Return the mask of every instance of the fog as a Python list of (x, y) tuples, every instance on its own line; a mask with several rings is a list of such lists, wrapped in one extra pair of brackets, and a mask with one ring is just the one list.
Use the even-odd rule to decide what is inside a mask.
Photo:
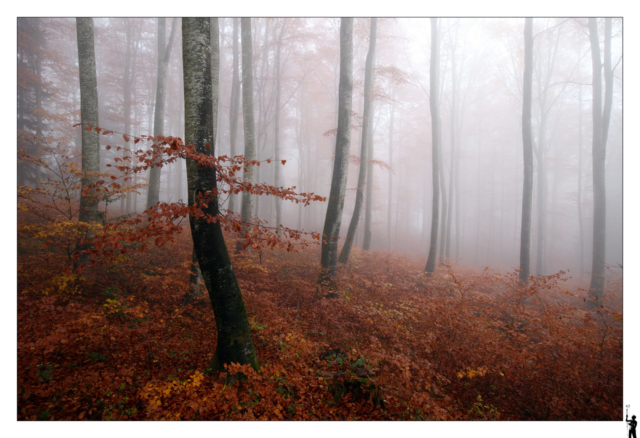
[[(447, 248), (439, 250), (451, 263), (511, 271), (519, 267), (523, 187), (522, 119), (524, 59), (524, 19), (445, 18), (440, 20), (440, 115), (442, 130), (442, 162), (440, 223), (449, 227)], [(534, 18), (532, 119), (534, 167), (531, 249), (531, 275), (570, 271), (571, 277), (585, 281), (590, 277), (593, 238), (592, 95), (591, 47), (585, 19)], [(256, 181), (275, 185), (274, 158), (287, 161), (280, 169), (280, 185), (329, 197), (336, 143), (340, 65), (340, 18), (252, 18), (254, 99), (258, 167)], [(371, 250), (401, 252), (426, 259), (429, 248), (432, 211), (432, 126), (429, 100), (431, 29), (429, 19), (378, 19), (373, 92), (372, 165)], [(81, 151), (80, 106), (76, 25), (74, 18), (22, 18), (18, 20), (18, 130), (34, 134), (39, 128), (50, 144), (68, 145), (78, 158)], [(156, 18), (94, 18), (100, 127), (136, 136), (153, 134), (158, 48)], [(613, 18), (611, 58), (614, 69), (612, 112), (606, 148), (606, 264), (613, 270), (622, 266), (622, 20)], [(354, 19), (352, 128), (347, 188), (339, 235), (344, 238), (354, 209), (362, 128), (365, 64), (369, 43), (370, 19)], [(215, 148), (216, 156), (231, 154), (232, 82), (234, 18), (219, 18), (220, 64), (218, 112)], [(168, 64), (163, 135), (184, 137), (183, 61), (180, 20), (166, 19), (166, 39), (177, 25)], [(328, 203), (315, 201), (310, 206), (282, 201), (282, 224), (290, 228), (322, 233)], [(184, 160), (162, 167), (160, 182), (160, 201), (174, 202), (187, 200), (187, 175)], [(277, 158), (274, 149), (277, 82), (276, 49), (281, 36), (280, 73), (280, 152)], [(259, 196), (254, 215), (274, 225), (276, 214), (274, 197)], [(102, 172), (121, 153), (104, 147), (114, 140), (101, 138), (100, 163)], [(18, 175), (20, 185), (35, 186), (42, 176), (23, 165)], [(146, 210), (146, 188), (131, 196), (130, 213)], [(235, 155), (243, 154), (244, 143), (242, 108), (239, 104)], [(363, 246), (364, 214), (355, 236), (355, 246)], [(119, 214), (125, 205), (117, 202), (107, 206), (111, 213)], [(604, 21), (599, 22), (600, 43), (604, 44)], [(125, 121), (125, 104), (130, 106), (130, 122)], [(146, 182), (148, 176), (138, 175), (136, 182)], [(17, 148), (30, 148), (19, 140)], [(239, 198), (234, 208), (239, 213)]]

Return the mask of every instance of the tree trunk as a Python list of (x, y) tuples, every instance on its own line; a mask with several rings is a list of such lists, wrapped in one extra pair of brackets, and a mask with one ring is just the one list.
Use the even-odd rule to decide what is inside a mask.
[(579, 157), (578, 176), (578, 206), (579, 244), (580, 269), (579, 278), (581, 281), (584, 274), (584, 237), (582, 207), (582, 181), (583, 167), (582, 144), (582, 128), (583, 130), (582, 121), (582, 87), (579, 87), (579, 93), (578, 97), (579, 105), (578, 113), (579, 123), (578, 156)]
[[(242, 99), (245, 149), (244, 147), (244, 159), (251, 161), (256, 159), (256, 146), (253, 101), (253, 80), (252, 57), (251, 18), (241, 18), (242, 67)], [(254, 211), (254, 196), (247, 192), (243, 192), (242, 197), (242, 207), (241, 211), (243, 223), (247, 223), (252, 219)], [(251, 186), (255, 181), (255, 165), (244, 170), (243, 177), (246, 184)], [(246, 228), (244, 232), (249, 232)]]
[(351, 135), (352, 94), (353, 82), (352, 74), (353, 66), (353, 18), (341, 18), (340, 41), (340, 70), (339, 93), (338, 126), (336, 136), (335, 158), (332, 175), (332, 179), (322, 238), (320, 282), (332, 285), (337, 271), (338, 247), (338, 241), (341, 223), (346, 187)]
[[(283, 25), (277, 42), (276, 55), (276, 92), (275, 115), (275, 137), (274, 141), (275, 169), (274, 184), (277, 188), (281, 186), (280, 177), (280, 129), (281, 83), (281, 47), (286, 23), (283, 22)], [(275, 225), (277, 228), (277, 234), (280, 235), (281, 215), (281, 199), (276, 196), (275, 199), (275, 206), (276, 216)]]
[[(157, 53), (158, 60), (157, 67), (156, 101), (154, 117), (154, 137), (164, 134), (164, 118), (167, 71), (174, 37), (176, 32), (177, 22), (177, 18), (173, 18), (172, 28), (168, 43), (166, 43), (166, 18), (158, 18)], [(159, 201), (161, 167), (155, 166), (150, 169), (149, 178), (149, 183), (146, 208), (148, 209), (156, 205)], [(158, 156), (157, 161), (162, 160), (162, 156)]]
[[(98, 114), (98, 99), (96, 69), (94, 45), (94, 27), (92, 18), (82, 18), (76, 18), (81, 104), (82, 150), (82, 184), (84, 188), (95, 183), (99, 179), (89, 173), (100, 173), (99, 133), (93, 129), (89, 131), (88, 127), (99, 127)], [(98, 222), (98, 200), (94, 190), (90, 190), (85, 194), (84, 189), (81, 195), (79, 217), (80, 222)]]
[[(363, 118), (359, 172), (354, 210), (348, 230), (345, 242), (338, 259), (339, 263), (346, 264), (348, 261), (353, 242), (361, 215), (366, 181), (369, 162), (369, 143), (371, 132), (370, 128), (373, 124), (372, 115), (372, 106), (373, 72), (375, 55), (377, 22), (377, 18), (371, 18), (369, 49), (366, 59), (365, 66), (364, 93)], [(367, 243), (367, 232), (365, 228), (365, 246)]]
[[(392, 193), (393, 174), (391, 169), (388, 173), (388, 197), (387, 236), (387, 245), (389, 252), (391, 249), (391, 244), (392, 208), (392, 202), (393, 198)], [(392, 170), (393, 165), (393, 141), (394, 119), (395, 107), (392, 102), (390, 110), (389, 135), (389, 166)]]
[[(217, 333), (217, 346), (211, 365), (214, 370), (223, 370), (223, 366), (231, 363), (248, 364), (257, 369), (258, 365), (243, 299), (229, 257), (219, 221), (209, 222), (204, 218), (198, 219), (192, 214), (189, 219), (195, 250), (214, 311)], [(215, 139), (213, 135), (213, 107), (211, 71), (210, 22), (209, 18), (183, 18), (182, 23), (185, 108), (185, 140), (187, 144), (194, 144), (198, 153), (215, 154)], [(198, 194), (216, 190), (216, 174), (215, 169), (198, 165), (197, 161), (187, 159), (189, 205), (193, 204)], [(214, 216), (218, 215), (218, 200), (215, 196), (203, 212), (208, 215)]]
[[(237, 143), (238, 120), (240, 101), (240, 91), (239, 68), (238, 64), (239, 60), (238, 51), (239, 53), (238, 42), (238, 18), (233, 18), (233, 34), (232, 83), (230, 109), (230, 157), (233, 158), (237, 153), (236, 143)], [(228, 211), (235, 212), (236, 207), (235, 205), (236, 195), (232, 193), (229, 196), (229, 200)]]
[(523, 84), (523, 105), (522, 122), (523, 144), (524, 176), (522, 210), (521, 236), (520, 257), (520, 268), (519, 279), (521, 283), (525, 284), (528, 282), (530, 270), (530, 253), (532, 202), (533, 176), (533, 160), (532, 141), (531, 122), (532, 100), (533, 56), (533, 38), (532, 34), (533, 18), (525, 18), (525, 25), (524, 35), (525, 45), (525, 64)]
[(441, 131), (439, 109), (439, 38), (437, 26), (437, 18), (431, 18), (431, 49), (430, 72), (430, 105), (432, 124), (432, 160), (433, 176), (432, 218), (431, 229), (430, 246), (427, 263), (425, 267), (425, 271), (429, 276), (435, 271), (437, 252), (439, 218), (440, 190), (440, 153)]
[(365, 212), (363, 236), (363, 243), (362, 248), (365, 250), (370, 250), (372, 235), (371, 229), (373, 200), (373, 186), (374, 182), (373, 171), (373, 163), (374, 155), (373, 144), (374, 128), (375, 102), (371, 101), (371, 105), (369, 131), (367, 143), (368, 154), (367, 171), (367, 176), (366, 183), (364, 188), (366, 197), (365, 202)]
[[(592, 272), (590, 288), (590, 297), (596, 300), (601, 300), (604, 293), (605, 283), (606, 213), (605, 170), (606, 147), (612, 102), (613, 80), (611, 68), (611, 19), (605, 19), (605, 57), (604, 61), (605, 83), (605, 97), (604, 114), (602, 108), (601, 60), (596, 18), (589, 18), (589, 32), (591, 47), (593, 76), (592, 81), (593, 93), (593, 135), (592, 146), (594, 207)], [(596, 305), (590, 301), (592, 307)]]
[[(456, 175), (455, 173), (456, 167), (456, 146), (457, 136), (456, 113), (457, 108), (456, 84), (456, 61), (455, 44), (452, 48), (451, 59), (452, 67), (451, 78), (452, 82), (451, 101), (451, 117), (450, 126), (451, 130), (450, 134), (451, 148), (450, 171), (449, 176), (449, 192), (448, 201), (447, 220), (445, 240), (445, 248), (444, 255), (447, 262), (450, 258), (451, 235), (454, 193), (454, 187)], [(459, 215), (458, 210), (455, 215)]]

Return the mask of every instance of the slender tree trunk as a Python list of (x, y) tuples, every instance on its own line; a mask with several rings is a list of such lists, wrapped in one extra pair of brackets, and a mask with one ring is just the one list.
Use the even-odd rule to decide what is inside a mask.
[(521, 283), (525, 284), (528, 282), (530, 270), (530, 252), (532, 204), (533, 176), (533, 158), (532, 143), (531, 120), (532, 98), (533, 58), (533, 38), (532, 34), (533, 18), (525, 18), (525, 25), (524, 35), (525, 45), (525, 66), (523, 84), (523, 106), (522, 121), (523, 143), (524, 176), (523, 191), (521, 233), (520, 260), (520, 269), (519, 278)]
[(432, 151), (433, 183), (432, 216), (430, 246), (427, 263), (425, 267), (425, 272), (430, 276), (435, 270), (437, 254), (440, 197), (440, 153), (441, 131), (439, 108), (439, 33), (437, 27), (437, 18), (431, 18), (431, 49), (430, 72), (430, 105), (432, 124)]
[[(244, 147), (244, 159), (251, 161), (256, 160), (256, 151), (255, 128), (253, 102), (253, 78), (252, 57), (251, 18), (241, 18), (242, 65), (242, 99), (245, 149)], [(242, 195), (242, 207), (241, 211), (243, 223), (247, 223), (252, 219), (254, 212), (254, 196), (245, 191)], [(252, 186), (255, 182), (254, 167), (245, 168), (243, 176), (246, 185)], [(246, 228), (244, 232), (248, 232)]]
[[(589, 32), (591, 47), (593, 77), (592, 81), (593, 93), (593, 135), (592, 146), (594, 207), (592, 272), (590, 288), (590, 297), (596, 300), (601, 300), (604, 293), (605, 283), (606, 218), (605, 163), (607, 138), (611, 111), (612, 101), (613, 80), (611, 68), (611, 19), (605, 19), (605, 57), (604, 61), (605, 83), (605, 97), (604, 114), (602, 108), (602, 86), (600, 50), (596, 18), (589, 18)], [(596, 306), (594, 302), (589, 302), (591, 307)]]
[(582, 135), (583, 126), (582, 121), (582, 87), (579, 87), (579, 94), (578, 98), (579, 104), (578, 114), (579, 118), (579, 125), (578, 154), (579, 159), (578, 174), (578, 215), (579, 235), (580, 269), (579, 279), (582, 280), (584, 273), (584, 238), (582, 206), (582, 182), (583, 166), (582, 143), (583, 140)]
[(547, 192), (546, 181), (547, 175), (544, 157), (547, 148), (546, 139), (546, 126), (547, 118), (543, 111), (545, 110), (541, 105), (541, 118), (538, 133), (538, 142), (535, 155), (537, 171), (537, 191), (536, 195), (537, 199), (537, 237), (536, 260), (536, 275), (544, 275), (545, 271), (543, 265), (545, 257), (545, 245), (546, 241), (545, 237), (546, 229), (546, 210)]
[[(357, 227), (361, 217), (365, 186), (367, 179), (367, 175), (369, 164), (369, 144), (371, 132), (370, 128), (373, 124), (372, 102), (373, 76), (376, 42), (377, 18), (371, 18), (369, 49), (366, 59), (365, 66), (363, 117), (359, 171), (354, 210), (348, 230), (345, 242), (338, 259), (339, 263), (346, 264), (349, 258), (350, 252), (356, 233)], [(365, 246), (369, 243), (367, 240), (366, 219), (365, 222)], [(367, 188), (371, 183), (370, 179)], [(370, 229), (369, 231), (369, 241), (370, 239)]]
[[(451, 154), (449, 180), (449, 189), (447, 219), (444, 255), (448, 262), (450, 258), (451, 234), (452, 224), (454, 194), (454, 185), (456, 176), (455, 172), (456, 168), (456, 146), (457, 136), (456, 113), (457, 108), (456, 95), (456, 59), (455, 44), (452, 48), (451, 58), (452, 66), (451, 78), (452, 82), (452, 94), (450, 123), (451, 131)], [(457, 210), (455, 215), (458, 215)]]
[[(217, 333), (216, 351), (211, 366), (214, 370), (222, 371), (224, 366), (231, 363), (248, 364), (257, 370), (258, 364), (243, 299), (230, 260), (219, 221), (209, 222), (204, 218), (198, 219), (192, 214), (189, 219), (195, 250), (214, 311)], [(183, 18), (182, 23), (184, 84), (185, 92), (185, 141), (196, 146), (196, 152), (215, 155), (215, 139), (213, 133), (213, 108), (211, 62), (210, 20), (206, 18)], [(187, 160), (189, 205), (193, 205), (197, 195), (216, 188), (216, 173), (214, 169), (198, 165), (197, 161)], [(203, 212), (208, 215), (215, 216), (219, 214), (217, 197), (214, 197)]]
[[(387, 245), (389, 252), (391, 249), (391, 244), (392, 208), (392, 202), (393, 198), (392, 194), (393, 182), (393, 174), (391, 169), (388, 173), (388, 202), (387, 231)], [(393, 142), (394, 120), (395, 107), (392, 102), (390, 106), (389, 138), (389, 167), (393, 170)]]
[[(440, 239), (439, 244), (439, 259), (441, 263), (445, 262), (445, 244), (447, 232), (447, 214), (448, 210), (447, 195), (447, 190), (445, 182), (444, 167), (444, 159), (441, 153), (440, 158), (440, 170), (439, 174), (440, 180), (441, 197), (440, 224), (440, 230), (439, 235)], [(442, 146), (440, 143), (440, 152), (442, 152)]]
[[(81, 102), (82, 152), (82, 186), (86, 187), (96, 183), (98, 179), (94, 174), (100, 172), (99, 133), (94, 130), (87, 130), (88, 127), (99, 127), (98, 114), (98, 100), (94, 40), (94, 27), (92, 18), (81, 18), (76, 19)], [(98, 222), (98, 199), (94, 190), (83, 191), (81, 195), (79, 217), (80, 222)]]
[(363, 243), (362, 248), (365, 250), (370, 250), (372, 237), (371, 224), (372, 223), (373, 193), (374, 178), (373, 173), (373, 167), (374, 151), (373, 145), (374, 127), (375, 102), (371, 101), (371, 120), (368, 128), (369, 132), (367, 143), (368, 154), (367, 171), (367, 177), (365, 187), (365, 212), (363, 236)]
[[(282, 41), (284, 34), (285, 26), (286, 22), (283, 22), (279, 37), (277, 41), (276, 56), (276, 92), (275, 115), (275, 136), (274, 140), (275, 158), (275, 169), (274, 184), (277, 188), (281, 186), (280, 175), (280, 129), (281, 83), (281, 51)], [(277, 228), (277, 234), (280, 234), (281, 216), (281, 199), (276, 196), (275, 199), (275, 206), (276, 216), (275, 225)]]
[[(238, 123), (240, 107), (240, 91), (239, 68), (238, 27), (239, 19), (237, 18), (233, 18), (233, 34), (232, 83), (230, 109), (230, 157), (233, 158), (237, 153), (237, 146), (236, 148), (237, 139)], [(232, 193), (229, 196), (229, 202), (228, 211), (235, 212), (236, 207), (235, 205), (236, 195)]]
[[(164, 119), (167, 73), (170, 56), (177, 25), (177, 18), (173, 18), (172, 28), (168, 43), (166, 43), (166, 18), (158, 18), (157, 52), (158, 56), (156, 94), (156, 101), (154, 117), (154, 137), (164, 134)], [(161, 167), (155, 166), (150, 169), (149, 178), (149, 183), (146, 208), (148, 209), (156, 205), (159, 201)], [(158, 156), (156, 162), (162, 160), (162, 156)]]
[(353, 64), (353, 18), (342, 18), (340, 33), (340, 70), (339, 93), (338, 127), (336, 137), (335, 157), (332, 175), (332, 180), (325, 220), (322, 239), (320, 282), (332, 285), (337, 271), (338, 247), (338, 242), (345, 196), (351, 135), (351, 124), (353, 80), (352, 76)]

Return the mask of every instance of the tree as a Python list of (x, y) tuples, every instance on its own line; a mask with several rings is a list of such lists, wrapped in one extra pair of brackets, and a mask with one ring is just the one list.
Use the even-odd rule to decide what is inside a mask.
[[(195, 250), (214, 311), (217, 331), (217, 342), (216, 351), (211, 365), (214, 370), (222, 370), (224, 366), (231, 363), (249, 364), (255, 369), (259, 368), (243, 299), (231, 263), (219, 221), (208, 221), (206, 217), (199, 218), (191, 214), (189, 218)], [(183, 18), (182, 23), (185, 108), (185, 139), (187, 144), (195, 145), (196, 152), (214, 155), (215, 139), (213, 133), (213, 94), (218, 90), (212, 90), (210, 20), (206, 18)], [(199, 166), (197, 161), (189, 159), (187, 163), (188, 187), (188, 204), (193, 205), (202, 196), (208, 192), (213, 194), (203, 211), (206, 216), (217, 217), (219, 213), (218, 207), (216, 173), (215, 168)]]
[(605, 170), (606, 146), (612, 106), (613, 76), (611, 65), (611, 41), (612, 25), (611, 18), (607, 18), (605, 22), (604, 67), (605, 83), (605, 94), (604, 111), (602, 107), (602, 85), (600, 47), (596, 18), (590, 18), (588, 25), (591, 49), (593, 78), (592, 77), (593, 99), (592, 113), (593, 117), (593, 134), (592, 147), (594, 207), (592, 272), (590, 288), (590, 297), (596, 300), (601, 299), (604, 293), (605, 281), (606, 211)]
[(533, 179), (533, 161), (532, 138), (531, 122), (532, 100), (533, 58), (533, 38), (532, 34), (533, 18), (525, 18), (524, 38), (525, 42), (525, 66), (523, 82), (523, 101), (522, 124), (523, 146), (524, 174), (522, 212), (520, 258), (520, 268), (519, 279), (522, 284), (526, 284), (528, 282), (530, 270), (530, 254), (532, 203)]
[(319, 281), (323, 283), (333, 284), (337, 269), (337, 263), (338, 255), (337, 251), (346, 187), (351, 135), (351, 126), (353, 79), (352, 75), (353, 65), (353, 18), (341, 18), (340, 35), (340, 66), (338, 118), (338, 125), (336, 135), (335, 155), (330, 192), (323, 231), (321, 255), (321, 270)]
[[(364, 96), (363, 122), (362, 127), (360, 160), (358, 180), (354, 210), (348, 230), (345, 242), (339, 257), (338, 262), (345, 264), (348, 262), (350, 252), (356, 232), (361, 216), (364, 197), (365, 183), (368, 191), (368, 187), (373, 184), (371, 176), (367, 184), (367, 172), (370, 164), (369, 159), (369, 144), (371, 132), (372, 121), (372, 104), (373, 74), (376, 42), (377, 18), (371, 18), (369, 45), (369, 50), (367, 54), (365, 65)], [(368, 235), (365, 228), (365, 245), (370, 241), (370, 228)], [(369, 203), (366, 209), (370, 209)]]
[[(276, 52), (276, 90), (275, 113), (275, 134), (274, 143), (275, 167), (274, 186), (279, 187), (281, 183), (280, 178), (280, 168), (279, 164), (280, 160), (280, 122), (281, 100), (281, 54), (282, 42), (285, 30), (286, 23), (284, 21), (277, 41)], [(281, 223), (281, 199), (276, 196), (275, 201), (276, 219), (275, 226), (279, 227)], [(280, 230), (278, 229), (278, 234)]]
[(97, 181), (96, 173), (100, 172), (99, 133), (90, 128), (98, 126), (98, 100), (94, 40), (93, 18), (77, 17), (76, 21), (78, 52), (81, 106), (82, 154), (82, 168), (83, 176), (82, 180), (83, 190), (81, 194), (79, 218), (80, 222), (98, 222), (98, 201), (91, 188)]
[[(173, 19), (171, 32), (168, 43), (166, 43), (166, 19), (163, 17), (158, 19), (157, 50), (158, 57), (157, 70), (156, 95), (156, 101), (154, 117), (154, 127), (153, 131), (155, 137), (164, 134), (164, 118), (166, 89), (167, 69), (169, 61), (177, 24), (177, 18)], [(149, 185), (147, 199), (147, 209), (152, 207), (157, 204), (159, 200), (161, 167), (155, 166), (151, 168), (149, 176)], [(157, 158), (161, 160), (162, 156)]]
[[(218, 102), (219, 86), (219, 68), (220, 64), (219, 55), (219, 29), (217, 17), (210, 17), (210, 32), (211, 64), (212, 94), (212, 113), (213, 137), (216, 138), (217, 130)], [(183, 304), (187, 304), (197, 298), (202, 297), (202, 291), (200, 286), (202, 278), (202, 273), (198, 263), (194, 245), (192, 253), (192, 258), (189, 289), (183, 299)]]
[[(232, 83), (230, 109), (230, 157), (233, 158), (237, 152), (236, 148), (238, 125), (238, 118), (240, 102), (240, 82), (239, 78), (238, 33), (238, 18), (233, 18), (233, 39), (232, 48), (233, 52), (232, 71)], [(228, 210), (234, 212), (235, 210), (235, 194), (231, 193), (229, 196), (229, 205)]]
[(437, 252), (438, 236), (440, 193), (440, 172), (441, 124), (439, 110), (439, 44), (438, 25), (437, 18), (431, 18), (431, 47), (430, 70), (430, 105), (432, 125), (432, 150), (433, 186), (432, 209), (431, 235), (430, 246), (427, 263), (424, 271), (430, 275), (435, 271)]
[[(252, 56), (251, 18), (241, 18), (242, 69), (242, 99), (245, 149), (244, 147), (244, 156), (246, 160), (251, 161), (256, 160), (256, 147), (253, 96), (253, 79)], [(253, 216), (254, 212), (254, 196), (247, 192), (243, 192), (241, 212), (243, 223), (248, 223)], [(256, 179), (254, 175), (248, 168), (244, 168), (244, 179), (247, 184), (252, 185)]]

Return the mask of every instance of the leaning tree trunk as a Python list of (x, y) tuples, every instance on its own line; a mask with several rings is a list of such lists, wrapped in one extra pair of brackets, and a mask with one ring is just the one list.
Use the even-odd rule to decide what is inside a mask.
[(439, 39), (437, 25), (437, 18), (431, 18), (431, 49), (430, 72), (430, 105), (432, 124), (432, 150), (433, 184), (432, 215), (430, 247), (425, 271), (429, 276), (435, 271), (437, 252), (438, 237), (440, 193), (440, 153), (441, 131), (439, 108)]
[[(249, 161), (256, 160), (256, 150), (255, 129), (253, 99), (253, 80), (252, 57), (251, 18), (241, 18), (242, 67), (242, 104), (243, 108), (244, 140), (245, 144), (244, 153), (244, 158)], [(242, 195), (242, 206), (241, 211), (243, 224), (247, 224), (253, 216), (254, 208), (254, 196), (245, 191)], [(251, 185), (255, 182), (255, 177), (251, 168), (245, 169), (243, 175), (245, 184)]]
[(391, 249), (391, 244), (392, 242), (391, 237), (392, 215), (392, 206), (393, 194), (392, 196), (393, 188), (393, 170), (392, 172), (393, 164), (393, 142), (394, 120), (395, 107), (392, 102), (390, 106), (389, 137), (389, 166), (390, 168), (388, 174), (388, 197), (387, 232), (387, 245), (389, 252)]
[[(239, 68), (238, 64), (239, 60), (238, 51), (238, 18), (233, 18), (233, 39), (232, 48), (233, 52), (232, 63), (232, 83), (230, 109), (230, 157), (233, 158), (237, 152), (236, 146), (237, 140), (239, 105), (240, 107), (240, 91)], [(228, 211), (235, 212), (235, 205), (236, 195), (230, 192), (229, 197)]]
[[(219, 29), (217, 17), (210, 17), (210, 36), (211, 58), (212, 99), (212, 115), (213, 137), (216, 138), (217, 130), (218, 101), (219, 87)], [(189, 304), (194, 300), (199, 299), (203, 294), (201, 284), (203, 279), (200, 267), (197, 258), (194, 245), (192, 253), (192, 259), (189, 289), (183, 299), (183, 305)]]
[[(600, 48), (597, 30), (597, 22), (596, 18), (589, 18), (589, 31), (591, 47), (593, 76), (592, 80), (593, 94), (593, 134), (592, 147), (594, 207), (592, 271), (590, 290), (590, 297), (595, 300), (601, 299), (604, 293), (605, 283), (606, 214), (605, 167), (606, 147), (612, 102), (613, 80), (611, 68), (611, 19), (607, 19), (605, 23), (605, 57), (604, 62), (605, 84), (605, 96), (604, 115), (602, 111), (602, 88)], [(591, 307), (595, 306), (595, 302), (589, 301)]]
[[(165, 47), (166, 39), (166, 18), (158, 18), (157, 53), (158, 58), (157, 67), (156, 101), (154, 117), (154, 137), (164, 134), (164, 119), (166, 86), (167, 70), (176, 29), (177, 25), (177, 18), (173, 19), (172, 29), (168, 42)], [(155, 166), (150, 169), (148, 193), (147, 198), (147, 209), (151, 208), (159, 202), (161, 167)], [(155, 162), (162, 160), (162, 156), (159, 156)]]
[(338, 124), (336, 139), (335, 155), (330, 192), (323, 231), (321, 255), (321, 270), (319, 282), (333, 286), (335, 281), (334, 279), (337, 272), (338, 246), (338, 241), (345, 196), (351, 135), (352, 92), (353, 84), (352, 72), (353, 66), (353, 18), (341, 18), (340, 39), (340, 68), (338, 118)]
[[(223, 370), (225, 365), (233, 363), (248, 364), (257, 370), (258, 364), (243, 299), (230, 260), (219, 221), (208, 222), (206, 218), (200, 218), (190, 215), (189, 219), (195, 250), (214, 311), (217, 331), (217, 341), (216, 350), (211, 366), (214, 370)], [(209, 18), (184, 18), (182, 22), (185, 111), (185, 142), (194, 145), (197, 153), (215, 154), (215, 139), (213, 131), (213, 101), (212, 94), (210, 22)], [(194, 160), (187, 160), (188, 188), (188, 201), (190, 206), (195, 203), (197, 195), (216, 190), (216, 168), (202, 167)], [(206, 215), (215, 216), (219, 214), (217, 196), (211, 200), (203, 211)]]
[(533, 18), (525, 18), (525, 25), (524, 35), (525, 43), (525, 66), (523, 84), (523, 103), (522, 122), (523, 144), (524, 176), (522, 210), (521, 236), (520, 257), (520, 268), (519, 279), (522, 284), (527, 284), (530, 272), (530, 256), (532, 205), (533, 173), (533, 156), (531, 122), (532, 100), (533, 56), (533, 38), (532, 34)]
[[(373, 85), (373, 72), (375, 55), (377, 22), (377, 18), (371, 18), (369, 49), (366, 59), (365, 68), (363, 121), (361, 140), (361, 147), (359, 172), (354, 211), (349, 226), (345, 242), (339, 257), (338, 262), (345, 264), (347, 263), (360, 219), (363, 205), (365, 185), (367, 180), (367, 173), (369, 161), (369, 143), (371, 132), (370, 127), (373, 123), (372, 116), (373, 115), (371, 102)], [(365, 245), (367, 234), (365, 229)]]
[(365, 186), (365, 209), (363, 245), (362, 248), (365, 250), (370, 250), (372, 235), (371, 229), (373, 200), (373, 164), (374, 154), (373, 147), (374, 109), (375, 103), (371, 101), (371, 120), (368, 128), (369, 132), (367, 144), (368, 153), (367, 172), (367, 178)]
[[(81, 18), (76, 18), (81, 105), (82, 149), (82, 186), (86, 187), (96, 183), (98, 177), (90, 174), (100, 172), (99, 133), (93, 129), (87, 131), (88, 127), (98, 127), (98, 101), (96, 67), (94, 45), (94, 27), (92, 18)], [(98, 222), (98, 199), (94, 190), (82, 190), (80, 201), (79, 222)]]

